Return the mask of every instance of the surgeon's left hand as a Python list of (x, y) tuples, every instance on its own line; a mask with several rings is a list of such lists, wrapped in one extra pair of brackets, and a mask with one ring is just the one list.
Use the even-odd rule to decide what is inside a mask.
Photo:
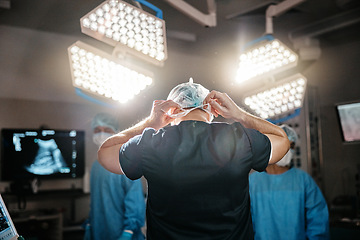
[(170, 109), (181, 109), (181, 108), (178, 104), (171, 100), (155, 100), (153, 103), (152, 109), (150, 115), (148, 119), (148, 125), (153, 128), (157, 130), (163, 127), (164, 127), (170, 123), (175, 119), (170, 117), (167, 113)]

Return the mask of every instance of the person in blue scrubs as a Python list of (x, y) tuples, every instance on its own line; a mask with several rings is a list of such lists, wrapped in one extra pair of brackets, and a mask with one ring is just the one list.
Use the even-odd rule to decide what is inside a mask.
[(298, 139), (297, 132), (287, 125), (282, 125), (282, 127), (287, 134), (290, 142), (290, 149), (283, 159), (276, 163), (268, 166), (264, 172), (255, 172), (249, 175), (249, 185), (251, 204), (251, 210), (254, 232), (256, 240), (282, 240), (329, 239), (329, 216), (327, 204), (319, 188), (310, 175), (300, 169), (293, 167), (289, 167), (294, 150), (295, 143)]
[[(145, 217), (145, 200), (141, 180), (131, 180), (124, 175), (118, 175), (110, 172), (103, 168), (96, 159), (92, 166), (90, 176), (90, 211), (89, 216), (90, 224), (88, 232), (92, 236), (85, 234), (87, 239), (98, 240), (110, 239), (127, 240), (143, 240), (144, 236), (141, 229), (144, 225)], [(104, 140), (117, 132), (119, 126), (116, 118), (109, 114), (103, 113), (99, 113), (93, 118), (92, 127), (94, 133), (93, 138), (94, 143), (100, 146)]]
[[(133, 126), (107, 139), (101, 146), (98, 152), (98, 159), (105, 168), (115, 173), (123, 174), (132, 179), (138, 179), (143, 176), (148, 180), (148, 195), (146, 212), (147, 220), (146, 240), (246, 240), (253, 239), (253, 231), (250, 213), (250, 207), (248, 181), (248, 174), (252, 168), (263, 172), (269, 163), (277, 162), (285, 155), (289, 148), (289, 142), (285, 132), (279, 127), (269, 122), (249, 114), (236, 105), (227, 94), (216, 91), (210, 91), (201, 85), (190, 80), (173, 88), (166, 100), (155, 100), (150, 114), (147, 118)], [(221, 115), (235, 122), (231, 124), (222, 122), (211, 123), (212, 118)]]

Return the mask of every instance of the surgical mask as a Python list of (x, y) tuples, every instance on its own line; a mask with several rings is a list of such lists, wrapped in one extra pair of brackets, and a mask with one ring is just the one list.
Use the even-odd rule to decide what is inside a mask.
[(275, 164), (281, 167), (284, 167), (290, 164), (291, 161), (293, 156), (293, 151), (291, 148), (282, 159)]
[(208, 102), (208, 104), (204, 104), (199, 106), (187, 109), (181, 108), (181, 112), (175, 114), (171, 114), (170, 111), (166, 113), (166, 114), (172, 118), (180, 118), (185, 116), (192, 111), (196, 109), (201, 109), (208, 113), (210, 116), (210, 122), (212, 121), (214, 117), (212, 113), (211, 112), (211, 106)]
[(100, 147), (104, 141), (108, 138), (112, 136), (112, 134), (104, 132), (98, 132), (100, 133), (95, 133), (93, 136), (93, 142)]

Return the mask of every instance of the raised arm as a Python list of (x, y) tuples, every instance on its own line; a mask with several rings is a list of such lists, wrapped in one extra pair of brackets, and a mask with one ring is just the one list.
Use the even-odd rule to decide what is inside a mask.
[(142, 133), (144, 129), (149, 127), (157, 130), (169, 124), (169, 123), (174, 120), (165, 114), (169, 109), (176, 108), (180, 108), (179, 105), (170, 100), (155, 100), (153, 103), (152, 109), (150, 114), (147, 118), (130, 128), (120, 132), (108, 138), (100, 147), (98, 151), (98, 160), (101, 165), (106, 169), (111, 172), (118, 174), (123, 174), (119, 161), (119, 153), (121, 146), (133, 137)]
[(205, 100), (203, 104), (210, 103), (212, 112), (216, 118), (219, 114), (225, 118), (230, 119), (239, 122), (246, 128), (251, 128), (257, 130), (267, 136), (270, 140), (272, 147), (272, 155), (269, 164), (273, 164), (279, 161), (286, 154), (289, 149), (289, 141), (287, 136), (285, 132), (279, 127), (265, 120), (248, 113), (239, 107), (226, 93), (222, 93), (217, 91), (211, 91)]

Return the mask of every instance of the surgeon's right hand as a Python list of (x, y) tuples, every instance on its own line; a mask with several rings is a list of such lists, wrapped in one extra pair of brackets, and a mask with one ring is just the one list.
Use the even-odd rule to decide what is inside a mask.
[(169, 110), (180, 109), (181, 109), (180, 105), (171, 100), (154, 100), (153, 103), (152, 109), (150, 115), (147, 120), (148, 122), (148, 126), (149, 126), (157, 130), (163, 127), (164, 127), (170, 123), (175, 119), (170, 117), (167, 113)]

